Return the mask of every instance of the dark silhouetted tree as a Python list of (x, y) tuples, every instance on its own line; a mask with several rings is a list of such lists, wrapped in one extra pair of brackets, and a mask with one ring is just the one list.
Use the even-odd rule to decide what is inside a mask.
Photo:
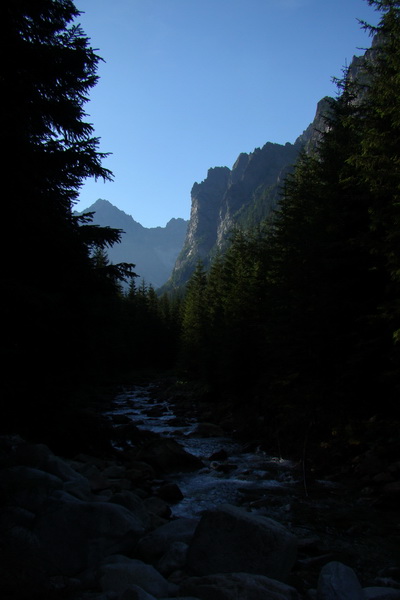
[[(121, 232), (107, 228), (96, 228), (74, 216), (72, 210), (82, 184), (87, 177), (110, 179), (112, 173), (101, 165), (106, 155), (98, 150), (99, 142), (84, 110), (90, 91), (97, 82), (97, 68), (100, 60), (77, 22), (79, 12), (71, 0), (15, 0), (3, 11), (7, 59), (2, 72), (3, 111), (7, 116), (3, 130), (3, 143), (7, 149), (3, 163), (8, 185), (7, 201), (3, 205), (3, 220), (12, 230), (12, 240), (8, 242), (8, 257), (2, 268), (4, 328), (2, 338), (2, 357), (6, 372), (4, 397), (9, 398), (8, 404), (22, 405), (33, 412), (49, 411), (52, 404), (61, 404), (63, 396), (76, 379), (95, 368), (91, 350), (103, 346), (104, 362), (108, 358), (107, 340), (102, 334), (99, 288), (99, 270), (92, 267), (91, 252), (92, 247), (104, 247), (118, 241)], [(116, 267), (114, 276), (126, 276), (132, 267)], [(28, 400), (32, 393), (26, 390), (35, 390), (34, 394), (41, 399), (40, 406)]]

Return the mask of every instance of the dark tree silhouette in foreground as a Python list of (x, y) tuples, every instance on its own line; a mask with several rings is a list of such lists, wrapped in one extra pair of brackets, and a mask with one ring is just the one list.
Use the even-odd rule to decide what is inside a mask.
[(83, 218), (72, 215), (82, 182), (89, 177), (111, 180), (112, 173), (101, 165), (106, 155), (98, 150), (99, 141), (84, 109), (90, 91), (97, 82), (97, 70), (100, 59), (77, 22), (79, 12), (71, 0), (13, 0), (4, 10), (7, 60), (3, 66), (2, 81), (3, 115), (7, 125), (3, 130), (3, 165), (8, 191), (2, 209), (3, 221), (11, 233), (2, 265), (3, 309), (2, 361), (6, 368), (3, 426), (12, 425), (14, 416), (10, 406), (15, 405), (18, 418), (30, 409), (36, 414), (64, 401), (62, 397), (84, 370), (100, 369), (109, 356), (105, 312), (111, 310), (110, 303), (118, 290), (107, 281), (133, 276), (132, 265), (111, 266), (113, 271), (97, 269), (92, 259), (93, 249), (108, 247), (119, 240), (122, 231), (90, 225), (90, 214)]

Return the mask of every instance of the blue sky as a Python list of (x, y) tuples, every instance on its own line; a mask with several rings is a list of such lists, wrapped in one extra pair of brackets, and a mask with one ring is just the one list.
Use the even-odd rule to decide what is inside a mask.
[(76, 210), (84, 210), (99, 198), (105, 198), (146, 227), (163, 226), (173, 217), (190, 218), (190, 193), (193, 183), (204, 181), (209, 167), (222, 166), (231, 167), (241, 152), (250, 152), (269, 141), (279, 143), (293, 142), (311, 122), (319, 99), (337, 93), (331, 77), (341, 77), (343, 67), (370, 45), (370, 37), (360, 28), (357, 18), (375, 24), (379, 17), (366, 0), (75, 0), (76, 9), (84, 12), (79, 19), (84, 31), (105, 62), (98, 67), (99, 83), (92, 89), (86, 110), (100, 140), (100, 151), (113, 153), (102, 164), (114, 172), (114, 183), (87, 180), (82, 187)]

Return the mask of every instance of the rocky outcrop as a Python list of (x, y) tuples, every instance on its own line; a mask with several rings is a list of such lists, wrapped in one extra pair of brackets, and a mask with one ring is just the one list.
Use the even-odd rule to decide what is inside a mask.
[(329, 114), (331, 109), (331, 102), (334, 100), (330, 97), (325, 97), (318, 102), (315, 116), (313, 121), (299, 137), (297, 138), (296, 143), (301, 145), (306, 152), (311, 152), (318, 144), (321, 139), (321, 133), (325, 131), (326, 127), (326, 118)]
[[(216, 253), (224, 250), (232, 230), (236, 225), (243, 226), (254, 225), (267, 218), (278, 202), (284, 180), (293, 167), (301, 149), (311, 153), (321, 139), (321, 134), (327, 127), (326, 118), (329, 114), (332, 98), (326, 97), (318, 102), (314, 119), (293, 144), (289, 143), (282, 145), (268, 142), (261, 148), (257, 148), (251, 153), (241, 153), (232, 167), (217, 167), (209, 170), (205, 180), (194, 184), (191, 195), (191, 212), (186, 239), (174, 267), (171, 277), (165, 286), (165, 291), (181, 286), (187, 282), (194, 270), (198, 259), (207, 267)], [(364, 83), (366, 79), (364, 66), (366, 57), (373, 57), (375, 41), (363, 57), (354, 57), (348, 70), (347, 78)]]
[(324, 566), (321, 571), (318, 582), (318, 589), (317, 591), (319, 600), (364, 600), (364, 594), (360, 583), (356, 575), (352, 569), (336, 561), (332, 561)]
[(174, 544), (179, 543), (184, 543), (186, 547), (190, 542), (195, 532), (199, 522), (199, 518), (183, 518), (171, 521), (146, 534), (140, 541), (137, 546), (137, 553), (139, 557), (147, 562), (154, 564), (163, 557)]
[(283, 583), (261, 575), (257, 575), (246, 573), (230, 573), (199, 577), (195, 577), (185, 580), (181, 586), (180, 593), (191, 595), (196, 594), (196, 597), (203, 600), (300, 600), (301, 597), (295, 589)]
[(143, 445), (138, 452), (137, 458), (142, 461), (149, 464), (159, 471), (163, 472), (180, 471), (192, 471), (201, 468), (203, 465), (202, 461), (184, 450), (181, 445), (172, 439), (164, 438), (157, 438)]
[(288, 578), (296, 559), (297, 539), (281, 525), (272, 519), (252, 514), (230, 505), (223, 505), (217, 509), (208, 511), (202, 518), (197, 528), (188, 552), (188, 568), (198, 575), (208, 575), (218, 573), (241, 572), (252, 573), (262, 575), (285, 582)]
[(230, 170), (227, 166), (209, 169), (206, 180), (194, 184), (191, 193), (191, 213), (187, 233), (183, 247), (177, 258), (171, 277), (164, 289), (168, 290), (183, 285), (190, 277), (199, 259), (207, 266), (216, 252), (224, 251), (234, 226), (253, 225), (267, 218), (278, 202), (284, 180), (291, 170), (301, 149), (309, 151), (314, 147), (325, 127), (324, 115), (329, 111), (329, 98), (324, 98), (318, 103), (315, 118), (306, 130), (299, 136), (294, 144), (288, 143), (284, 145), (267, 142), (262, 148), (257, 148), (251, 153), (241, 153)]
[(192, 273), (198, 260), (206, 262), (212, 251), (216, 242), (218, 229), (220, 208), (229, 183), (230, 169), (226, 167), (218, 167), (209, 169), (207, 177), (203, 182), (194, 184), (191, 193), (191, 213), (185, 241), (175, 263), (171, 277), (175, 287), (187, 281)]
[(267, 216), (276, 203), (284, 177), (296, 160), (301, 145), (288, 143), (284, 145), (268, 143), (261, 148), (257, 148), (251, 154), (241, 153), (232, 168), (220, 167), (209, 169), (206, 179), (200, 183), (194, 183), (191, 194), (191, 214), (187, 233), (183, 248), (178, 257), (170, 280), (165, 289), (184, 284), (192, 273), (198, 260), (202, 260), (207, 265), (215, 252), (223, 250), (235, 225), (251, 222), (256, 222)]

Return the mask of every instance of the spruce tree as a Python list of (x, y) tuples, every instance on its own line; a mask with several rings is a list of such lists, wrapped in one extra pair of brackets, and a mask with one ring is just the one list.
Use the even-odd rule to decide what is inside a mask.
[[(33, 415), (52, 406), (52, 398), (56, 398), (55, 406), (65, 402), (65, 395), (78, 378), (94, 377), (93, 348), (103, 349), (104, 364), (96, 367), (102, 370), (108, 358), (107, 336), (103, 336), (102, 325), (105, 307), (100, 309), (100, 297), (98, 293), (98, 272), (93, 266), (90, 256), (91, 245), (103, 246), (118, 240), (120, 233), (116, 230), (92, 229), (73, 215), (73, 208), (83, 181), (88, 177), (111, 179), (112, 173), (101, 165), (106, 155), (98, 150), (99, 141), (85, 111), (89, 93), (97, 81), (97, 69), (100, 60), (78, 23), (79, 12), (71, 0), (15, 0), (7, 5), (4, 15), (7, 60), (4, 64), (2, 80), (3, 112), (7, 115), (2, 141), (7, 149), (3, 162), (8, 185), (7, 199), (3, 207), (3, 219), (12, 233), (2, 271), (4, 328), (2, 339), (3, 364), (7, 373), (3, 396), (9, 403), (25, 408), (16, 413), (17, 418), (31, 410)], [(28, 401), (32, 393), (41, 398), (41, 405)], [(5, 428), (8, 415), (3, 414), (2, 423)]]
[(194, 272), (187, 285), (182, 311), (182, 360), (183, 364), (193, 376), (197, 376), (204, 375), (208, 370), (208, 343), (209, 319), (208, 307), (206, 301), (206, 294), (207, 278), (205, 269), (203, 263), (199, 259)]
[(382, 304), (382, 314), (387, 320), (395, 339), (399, 338), (400, 322), (399, 288), (400, 280), (400, 92), (400, 2), (393, 0), (369, 0), (369, 4), (382, 13), (379, 24), (375, 27), (366, 23), (362, 24), (374, 37), (372, 47), (364, 67), (368, 84), (360, 107), (361, 119), (355, 126), (361, 127), (362, 134), (361, 143), (351, 157), (351, 163), (355, 171), (355, 176), (368, 188), (370, 223), (370, 249), (372, 254), (380, 260), (391, 281), (386, 300)]

